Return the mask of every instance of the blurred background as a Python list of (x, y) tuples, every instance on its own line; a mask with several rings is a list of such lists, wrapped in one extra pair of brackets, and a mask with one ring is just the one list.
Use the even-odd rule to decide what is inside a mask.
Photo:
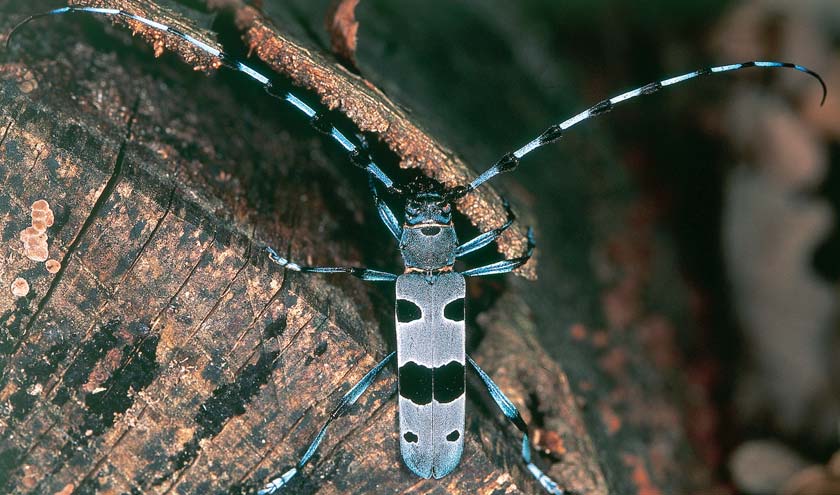
[[(759, 59), (795, 62), (821, 73), (829, 89), (827, 102), (820, 107), (821, 89), (816, 80), (795, 71), (752, 69), (695, 80), (626, 104), (569, 132), (561, 141), (529, 155), (516, 172), (496, 179), (493, 185), (511, 199), (522, 221), (536, 226), (539, 280), (484, 281), (520, 292), (532, 311), (544, 349), (563, 366), (582, 411), (612, 492), (634, 494), (840, 494), (840, 385), (838, 304), (840, 300), (840, 5), (836, 0), (670, 1), (529, 1), (431, 0), (424, 2), (361, 0), (355, 9), (359, 41), (352, 68), (406, 109), (414, 120), (479, 171), (550, 126), (601, 100), (656, 80), (708, 66)], [(325, 23), (331, 0), (250, 1), (277, 25), (318, 50), (331, 50)], [(194, 10), (234, 53), (246, 53), (229, 15), (207, 13), (241, 6), (236, 0), (159, 2), (179, 10)], [(219, 75), (243, 101), (243, 116), (272, 114), (259, 90), (237, 76)], [(259, 196), (255, 210), (264, 217), (271, 216), (271, 196), (283, 192), (241, 177), (249, 195)], [(184, 67), (173, 57), (155, 61), (146, 53), (145, 73), (163, 66), (161, 79), (181, 77), (205, 89), (198, 76), (172, 76)], [(96, 21), (78, 21), (100, 51), (127, 34), (100, 28)], [(397, 254), (383, 233), (361, 251), (366, 258), (379, 259), (386, 248), (396, 262)], [(14, 0), (0, 7), (5, 14), (32, 13), (31, 3)], [(367, 195), (364, 178), (350, 178), (349, 186)], [(473, 299), (480, 299), (481, 283), (471, 288)], [(44, 1), (35, 11), (62, 5)]]

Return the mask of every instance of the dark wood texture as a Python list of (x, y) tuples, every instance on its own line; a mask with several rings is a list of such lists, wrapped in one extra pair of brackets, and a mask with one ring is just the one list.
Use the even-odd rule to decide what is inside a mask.
[[(266, 241), (299, 261), (316, 264), (355, 264), (398, 271), (399, 255), (370, 202), (365, 180), (331, 141), (314, 134), (301, 118), (237, 74), (220, 73), (208, 78), (186, 65), (207, 69), (211, 64), (177, 43), (150, 40), (166, 54), (156, 60), (147, 45), (104, 20), (79, 17), (41, 20), (20, 32), (3, 60), (0, 85), (0, 283), (0, 349), (3, 374), (0, 383), (0, 479), (12, 493), (197, 493), (250, 492), (294, 463), (343, 393), (393, 347), (393, 289), (348, 278), (289, 275), (270, 265), (260, 249)], [(646, 392), (664, 402), (655, 410), (680, 415), (660, 380), (644, 381), (656, 370), (642, 360), (629, 376), (603, 362), (612, 343), (592, 338), (600, 283), (589, 267), (570, 272), (551, 260), (540, 287), (520, 279), (475, 281), (471, 286), (468, 322), (472, 354), (546, 437), (557, 433), (563, 444), (536, 460), (557, 480), (588, 495), (654, 490), (693, 485), (672, 469), (698, 468), (690, 453), (652, 462), (644, 439), (651, 435), (674, 452), (687, 449), (679, 420), (647, 423), (643, 417), (615, 427), (607, 413), (624, 400), (642, 409)], [(156, 4), (98, 1), (87, 4), (124, 6), (214, 43), (210, 28), (220, 31), (225, 45), (244, 54), (248, 45), (271, 67), (312, 91), (308, 96), (347, 113), (350, 121), (382, 138), (385, 166), (410, 165), (448, 182), (467, 176), (467, 167), (371, 83), (346, 71), (317, 49), (317, 37), (302, 43), (308, 25), (289, 21), (307, 8), (269, 3), (264, 8), (275, 26), (256, 10), (230, 2), (221, 16), (187, 2), (162, 11)], [(316, 458), (292, 493), (539, 493), (519, 460), (519, 438), (476, 383), (471, 385), (465, 456), (456, 472), (440, 481), (418, 479), (402, 465), (398, 452), (394, 370), (387, 370), (347, 417), (335, 422)], [(50, 257), (62, 263), (56, 275), (24, 256), (17, 234), (28, 226), (30, 204), (45, 198), (56, 213), (56, 224), (48, 230)], [(494, 214), (501, 212), (497, 194), (490, 189), (462, 204), (467, 235), (494, 224)], [(597, 243), (578, 231), (569, 242), (570, 264), (589, 264), (588, 256), (611, 238), (602, 232)], [(572, 194), (559, 201), (517, 191), (527, 201), (564, 203), (592, 192), (583, 179), (566, 186)], [(577, 340), (581, 348), (566, 350), (579, 397), (573, 395), (557, 349)], [(0, 18), (2, 33), (27, 12), (48, 8), (35, 2)], [(6, 289), (17, 276), (32, 285), (28, 296), (17, 299)], [(555, 313), (551, 328), (537, 330), (534, 314)], [(502, 250), (511, 254), (521, 248), (521, 229)], [(447, 135), (446, 143), (467, 140), (469, 136)], [(563, 333), (547, 344), (544, 335), (554, 330)], [(572, 301), (566, 290), (581, 291)]]

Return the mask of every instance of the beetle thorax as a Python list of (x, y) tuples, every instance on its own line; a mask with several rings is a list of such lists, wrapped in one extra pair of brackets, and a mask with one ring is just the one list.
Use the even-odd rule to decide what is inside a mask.
[(451, 219), (451, 205), (438, 194), (434, 193), (417, 194), (406, 202), (405, 220), (402, 236), (400, 240), (400, 248), (407, 271), (437, 271), (451, 267), (455, 261), (455, 252), (457, 245), (457, 238)]

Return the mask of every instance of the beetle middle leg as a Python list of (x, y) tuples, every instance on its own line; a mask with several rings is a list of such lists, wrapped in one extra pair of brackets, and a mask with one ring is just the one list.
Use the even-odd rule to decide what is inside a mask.
[(528, 247), (525, 255), (518, 257), (504, 260), (484, 266), (471, 269), (460, 272), (464, 276), (482, 276), (508, 273), (525, 264), (532, 256), (535, 245), (532, 229), (528, 229)]
[(503, 204), (507, 214), (506, 222), (500, 227), (483, 233), (465, 243), (458, 246), (456, 250), (456, 257), (460, 257), (477, 250), (497, 240), (502, 234), (506, 230), (512, 225), (516, 218), (507, 200), (503, 198)]
[(301, 265), (285, 258), (281, 257), (275, 250), (270, 247), (263, 248), (268, 254), (271, 261), (284, 268), (294, 271), (306, 273), (346, 273), (367, 281), (386, 282), (392, 282), (396, 280), (397, 275), (387, 272), (360, 267), (321, 267)]

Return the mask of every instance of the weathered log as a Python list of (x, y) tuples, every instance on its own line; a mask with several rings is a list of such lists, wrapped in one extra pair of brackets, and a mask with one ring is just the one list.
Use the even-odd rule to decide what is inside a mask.
[[(268, 263), (260, 248), (267, 242), (301, 260), (318, 264), (355, 264), (387, 269), (399, 267), (398, 254), (370, 202), (365, 181), (330, 140), (314, 135), (301, 118), (236, 74), (220, 73), (209, 80), (170, 55), (154, 60), (146, 46), (100, 19), (53, 19), (28, 26), (5, 55), (0, 100), (0, 155), (2, 258), (0, 280), (5, 288), (20, 276), (32, 287), (24, 298), (0, 291), (2, 363), (0, 479), (12, 493), (163, 493), (250, 492), (294, 463), (343, 393), (394, 346), (392, 290), (339, 276), (319, 277), (283, 273)], [(578, 302), (557, 303), (558, 280), (570, 274), (552, 262), (539, 285), (477, 281), (470, 287), (470, 351), (536, 426), (554, 453), (537, 459), (559, 482), (587, 494), (630, 491), (650, 460), (645, 449), (618, 450), (613, 432), (603, 433), (604, 404), (584, 408), (584, 421), (555, 351), (549, 357), (535, 327), (527, 304), (555, 305), (556, 348), (580, 337), (569, 323), (587, 320)], [(400, 463), (396, 434), (393, 370), (388, 370), (345, 418), (335, 422), (320, 452), (293, 493), (539, 493), (519, 460), (518, 437), (477, 385), (471, 388), (465, 457), (456, 472), (442, 480), (419, 480)], [(389, 165), (420, 165), (425, 172), (450, 182), (469, 170), (370, 83), (335, 66), (330, 57), (317, 53), (290, 77), (315, 92), (311, 98), (343, 110), (359, 128), (383, 133), (379, 154), (396, 151)], [(240, 7), (222, 28), (245, 38), (268, 65), (288, 75), (293, 72), (278, 45), (299, 54), (313, 51), (248, 7)], [(30, 224), (30, 205), (41, 198), (49, 201), (57, 220), (47, 231), (50, 257), (62, 263), (55, 275), (26, 257), (17, 235)], [(583, 344), (570, 361), (580, 396), (609, 397), (612, 376), (594, 364), (606, 351)], [(179, 7), (179, 15), (150, 4), (130, 4), (213, 44), (212, 35), (194, 24), (209, 26), (215, 15)], [(497, 196), (490, 190), (463, 207), (476, 226), (491, 226)], [(597, 297), (591, 271), (583, 270), (566, 283), (589, 288), (576, 301)], [(353, 108), (376, 108), (395, 120), (383, 129), (371, 127), (367, 112)], [(687, 487), (679, 475), (654, 472), (651, 486)], [(629, 444), (651, 432), (627, 426), (620, 437)], [(282, 23), (284, 7), (268, 3), (265, 12)], [(595, 248), (576, 238), (574, 256)], [(23, 16), (0, 18), (2, 33)], [(567, 186), (579, 198), (587, 186), (582, 182)], [(668, 431), (672, 443), (682, 447), (681, 431)], [(521, 245), (512, 237), (503, 251), (515, 252)], [(187, 54), (187, 63), (208, 68), (208, 64)], [(335, 80), (347, 82), (336, 97)], [(167, 40), (167, 51), (184, 48)]]

